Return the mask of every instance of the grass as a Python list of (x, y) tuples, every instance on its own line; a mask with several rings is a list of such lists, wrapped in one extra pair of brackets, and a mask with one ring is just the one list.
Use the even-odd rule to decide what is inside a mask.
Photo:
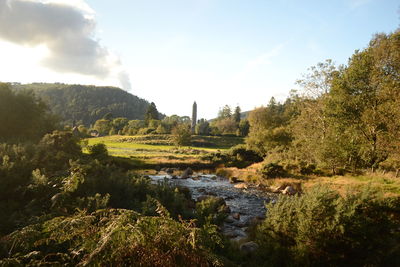
[(99, 143), (105, 144), (110, 155), (116, 157), (124, 158), (133, 160), (139, 167), (148, 168), (159, 166), (188, 166), (193, 165), (194, 167), (199, 166), (206, 166), (213, 167), (211, 163), (201, 158), (208, 153), (226, 150), (235, 145), (243, 143), (243, 138), (239, 137), (193, 136), (192, 139), (193, 146), (176, 147), (172, 144), (170, 135), (156, 135), (134, 136), (121, 136), (115, 135), (102, 137), (86, 139), (89, 146)]

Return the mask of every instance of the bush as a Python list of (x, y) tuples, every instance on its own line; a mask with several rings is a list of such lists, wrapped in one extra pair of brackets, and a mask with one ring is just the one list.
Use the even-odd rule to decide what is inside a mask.
[(261, 174), (262, 174), (264, 178), (270, 178), (283, 177), (287, 174), (283, 167), (283, 166), (280, 165), (276, 163), (267, 163), (269, 164), (264, 164), (261, 169)]
[(88, 147), (89, 154), (94, 158), (96, 159), (103, 160), (107, 158), (108, 156), (108, 151), (106, 145), (102, 143), (98, 143), (96, 144)]
[(218, 197), (213, 197), (211, 196), (206, 199), (196, 203), (196, 216), (199, 226), (207, 224), (213, 224), (220, 225), (228, 215), (227, 212), (227, 207), (225, 202), (222, 198)]
[(254, 163), (261, 162), (263, 159), (258, 153), (251, 149), (247, 149), (245, 145), (236, 145), (228, 150), (227, 152), (221, 153), (222, 152), (211, 153), (203, 157), (203, 159), (212, 161), (215, 165), (222, 164), (228, 167), (232, 167), (243, 168), (247, 167)]
[(151, 134), (156, 131), (155, 130), (154, 128), (142, 128), (138, 130), (137, 133), (139, 135), (146, 135)]
[(399, 223), (398, 219), (400, 203), (396, 201), (381, 200), (375, 193), (368, 190), (356, 194), (352, 194), (342, 197), (336, 192), (326, 188), (316, 187), (304, 195), (295, 197), (281, 196), (276, 203), (267, 205), (268, 213), (265, 220), (256, 232), (257, 241), (260, 246), (258, 261), (262, 262), (266, 261), (273, 266), (323, 266), (400, 266), (400, 235), (398, 227)]
[[(26, 227), (20, 231), (15, 232), (0, 241), (0, 245), (7, 254), (3, 254), (0, 261), (0, 266), (36, 266), (40, 265), (55, 266), (185, 266), (189, 263), (194, 266), (201, 266), (222, 265), (221, 260), (206, 246), (211, 242), (215, 247), (222, 243), (221, 239), (215, 228), (209, 227), (200, 229), (192, 227), (190, 223), (176, 221), (165, 215), (158, 217), (146, 217), (132, 211), (117, 209), (105, 209), (89, 214), (82, 212), (69, 216), (57, 217), (39, 224)], [(162, 215), (163, 207), (159, 205), (159, 210)]]

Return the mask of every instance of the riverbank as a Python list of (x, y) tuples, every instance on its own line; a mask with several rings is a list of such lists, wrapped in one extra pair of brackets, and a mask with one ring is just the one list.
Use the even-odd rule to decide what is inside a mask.
[(259, 171), (261, 163), (257, 163), (243, 169), (233, 168), (218, 168), (216, 171), (217, 174), (225, 177), (231, 180), (240, 180), (251, 184), (255, 184), (267, 191), (274, 192), (281, 190), (287, 186), (291, 186), (298, 192), (306, 192), (317, 185), (330, 188), (338, 192), (343, 195), (349, 192), (357, 193), (361, 191), (367, 187), (380, 193), (385, 197), (396, 197), (400, 196), (400, 178), (396, 178), (394, 173), (371, 172), (365, 171), (364, 173), (355, 175), (348, 174), (343, 176), (338, 175), (332, 176), (298, 176), (279, 178), (263, 178)]
[(145, 172), (154, 174), (162, 169), (175, 169), (178, 173), (183, 171), (188, 168), (197, 171), (201, 171), (214, 174), (235, 181), (242, 181), (248, 184), (257, 186), (268, 192), (282, 192), (287, 186), (291, 186), (296, 192), (305, 192), (317, 185), (327, 186), (343, 195), (347, 192), (358, 192), (368, 187), (381, 193), (386, 197), (396, 196), (400, 196), (400, 179), (395, 177), (395, 173), (366, 172), (357, 175), (333, 176), (295, 176), (280, 178), (264, 178), (259, 171), (263, 163), (257, 163), (243, 169), (235, 168), (227, 168), (210, 161), (207, 157), (210, 153), (223, 152), (235, 145), (243, 143), (243, 138), (226, 136), (210, 136), (206, 137), (202, 136), (193, 136), (192, 140), (197, 146), (176, 147), (171, 144), (171, 135), (123, 136), (116, 135), (96, 138), (91, 138), (87, 139), (87, 145), (94, 145), (100, 143), (105, 144), (109, 153), (115, 162), (126, 169), (134, 170), (138, 173), (143, 173)]

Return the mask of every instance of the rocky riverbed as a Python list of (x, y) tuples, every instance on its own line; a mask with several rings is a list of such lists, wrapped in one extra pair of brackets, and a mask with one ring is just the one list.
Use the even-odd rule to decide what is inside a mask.
[(222, 233), (232, 240), (238, 241), (247, 238), (247, 229), (251, 224), (263, 219), (266, 212), (265, 203), (272, 201), (276, 198), (275, 194), (269, 194), (251, 186), (240, 186), (230, 183), (228, 179), (209, 174), (199, 173), (183, 174), (178, 177), (172, 174), (149, 175), (153, 182), (160, 182), (165, 180), (176, 186), (186, 187), (190, 190), (195, 201), (199, 201), (210, 196), (218, 197), (223, 199), (228, 207), (230, 213), (221, 227)]

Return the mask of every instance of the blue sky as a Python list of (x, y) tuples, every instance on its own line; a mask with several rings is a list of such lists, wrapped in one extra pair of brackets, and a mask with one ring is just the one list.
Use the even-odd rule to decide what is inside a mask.
[[(141, 97), (155, 102), (159, 110), (167, 114), (190, 115), (192, 102), (197, 100), (200, 117), (211, 118), (216, 116), (219, 108), (228, 103), (233, 107), (239, 104), (244, 111), (267, 103), (271, 95), (283, 100), (295, 86), (294, 82), (307, 72), (307, 68), (329, 58), (340, 64), (344, 64), (354, 51), (366, 47), (373, 34), (379, 32), (391, 32), (398, 28), (400, 20), (399, 10), (400, 2), (392, 0), (339, 0), (335, 1), (253, 0), (144, 0), (87, 0), (86, 4), (92, 9), (97, 26), (93, 37), (122, 63), (117, 68), (123, 68), (130, 78), (132, 86), (130, 92)], [(68, 72), (50, 77), (71, 83), (80, 82), (120, 86), (117, 81), (103, 77), (92, 77), (86, 81), (83, 76), (71, 76)], [(34, 77), (46, 82), (46, 70)]]

